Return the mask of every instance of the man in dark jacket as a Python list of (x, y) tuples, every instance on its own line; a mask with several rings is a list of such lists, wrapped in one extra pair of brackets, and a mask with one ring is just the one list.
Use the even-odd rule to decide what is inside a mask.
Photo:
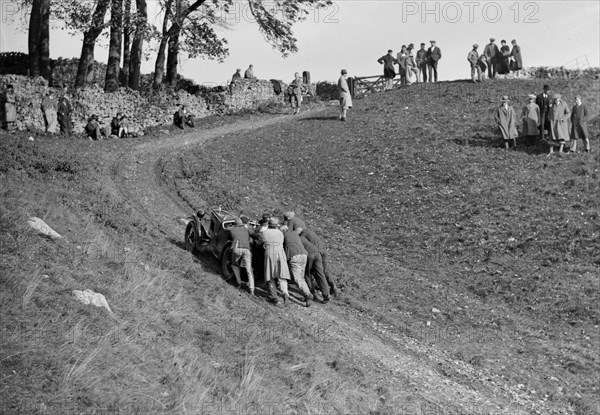
[(302, 292), (306, 303), (306, 307), (310, 307), (310, 301), (314, 298), (305, 280), (305, 275), (308, 253), (304, 247), (297, 232), (288, 228), (289, 227), (285, 225), (280, 228), (284, 236), (284, 247), (290, 271), (295, 283)]
[(59, 100), (57, 113), (58, 117), (58, 121), (60, 128), (60, 132), (66, 134), (70, 136), (72, 133), (73, 127), (71, 119), (72, 107), (71, 103), (64, 94)]
[(393, 80), (396, 75), (394, 64), (399, 64), (398, 60), (393, 57), (393, 51), (390, 49), (387, 54), (378, 59), (377, 62), (384, 65), (384, 73), (385, 85), (384, 90), (391, 90), (393, 87)]
[(101, 139), (103, 134), (98, 121), (98, 117), (96, 115), (92, 115), (88, 120), (88, 122), (85, 127), (85, 132), (87, 136), (88, 136), (90, 140), (99, 140)]
[(238, 288), (242, 288), (241, 271), (241, 265), (244, 264), (248, 278), (248, 289), (251, 295), (254, 295), (255, 286), (254, 275), (252, 265), (252, 255), (250, 247), (250, 235), (247, 227), (243, 224), (242, 220), (238, 218), (235, 222), (235, 226), (228, 229), (232, 240), (232, 267)]
[(549, 85), (543, 85), (543, 92), (536, 97), (536, 103), (540, 109), (540, 117), (541, 115), (539, 137), (542, 142), (545, 138), (544, 131), (551, 131), (551, 126), (549, 112), (552, 102), (551, 89)]
[(483, 52), (487, 59), (488, 67), (488, 79), (494, 79), (497, 71), (497, 64), (498, 66), (497, 58), (500, 53), (499, 49), (495, 43), (495, 38), (490, 38), (490, 43), (486, 45)]
[(313, 230), (309, 229), (305, 229), (301, 232), (301, 236), (305, 238), (309, 242), (317, 248), (321, 256), (322, 261), (323, 265), (323, 272), (329, 285), (331, 294), (335, 296), (337, 289), (332, 276), (329, 270), (328, 259), (328, 250), (326, 244), (322, 240)]
[[(417, 76), (417, 82), (422, 82), (427, 83), (427, 59), (426, 57), (427, 51), (425, 48), (425, 43), (420, 43), (420, 50), (417, 51), (415, 61), (416, 59), (417, 71), (418, 69)], [(421, 77), (422, 74), (422, 79)]]
[(583, 139), (585, 144), (585, 152), (590, 152), (590, 147), (589, 134), (587, 126), (588, 111), (586, 107), (582, 102), (581, 96), (577, 95), (575, 99), (575, 104), (572, 109), (571, 116), (572, 129), (571, 134), (571, 138), (572, 142), (570, 152), (576, 152), (577, 140), (579, 139)]
[(300, 238), (302, 243), (308, 254), (307, 257), (307, 263), (305, 275), (306, 276), (306, 280), (313, 295), (314, 296), (316, 288), (315, 285), (315, 278), (316, 280), (316, 284), (323, 295), (323, 303), (326, 303), (330, 301), (330, 287), (324, 272), (323, 260), (318, 248), (308, 240), (305, 236), (301, 235)]
[[(428, 70), (429, 82), (438, 82), (438, 75), (437, 68), (438, 62), (442, 56), (440, 48), (436, 46), (436, 40), (430, 41), (431, 45), (426, 54)], [(433, 77), (431, 76), (433, 71)]]

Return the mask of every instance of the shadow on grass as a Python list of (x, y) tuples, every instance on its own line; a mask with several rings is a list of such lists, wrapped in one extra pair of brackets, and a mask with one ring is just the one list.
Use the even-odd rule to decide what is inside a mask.
[[(452, 142), (458, 145), (476, 147), (484, 147), (494, 149), (504, 149), (504, 141), (494, 136), (484, 136), (476, 134), (469, 138), (457, 138), (450, 140)], [(528, 142), (526, 137), (519, 137), (517, 140), (517, 146), (515, 150), (510, 142), (508, 150), (521, 152), (533, 155), (547, 154), (548, 148), (547, 144), (532, 144)]]

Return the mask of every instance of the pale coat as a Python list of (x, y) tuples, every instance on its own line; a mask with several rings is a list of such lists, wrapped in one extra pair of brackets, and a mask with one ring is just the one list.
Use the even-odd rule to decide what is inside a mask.
[(549, 111), (549, 116), (551, 127), (551, 139), (554, 141), (570, 141), (569, 132), (569, 123), (571, 112), (568, 106), (565, 102), (561, 101), (552, 105)]
[(539, 134), (539, 128), (541, 120), (541, 114), (539, 106), (535, 103), (529, 102), (523, 109), (522, 115), (523, 119), (523, 130), (522, 134), (525, 136), (531, 136)]
[(353, 104), (347, 80), (344, 76), (340, 76), (338, 83), (338, 88), (340, 96), (340, 104), (344, 110), (345, 109), (351, 108)]
[(496, 123), (497, 123), (504, 140), (515, 139), (517, 138), (518, 134), (516, 127), (516, 114), (513, 107), (509, 106), (506, 108), (502, 105), (496, 109), (495, 116)]
[(261, 238), (264, 249), (264, 278), (265, 282), (279, 279), (290, 280), (290, 274), (287, 262), (287, 259), (284, 248), (284, 235), (280, 230), (272, 228), (267, 228), (261, 234)]

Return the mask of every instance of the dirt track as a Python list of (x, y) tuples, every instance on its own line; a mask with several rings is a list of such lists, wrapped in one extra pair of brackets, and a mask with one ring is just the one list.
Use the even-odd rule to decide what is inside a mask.
[[(293, 305), (285, 310), (277, 309), (266, 303), (260, 305), (272, 309), (274, 313), (283, 313), (287, 321), (318, 321), (333, 330), (327, 332), (333, 341), (331, 346), (338, 349), (340, 354), (356, 362), (396, 392), (398, 413), (414, 414), (484, 414), (522, 414), (535, 413), (527, 402), (520, 402), (515, 393), (504, 385), (494, 385), (486, 381), (486, 373), (475, 373), (473, 367), (452, 359), (434, 348), (402, 335), (393, 334), (379, 328), (363, 313), (335, 301), (327, 306), (316, 304), (308, 309)], [(195, 148), (224, 135), (290, 121), (290, 115), (278, 115), (254, 121), (242, 121), (225, 126), (202, 131), (198, 128), (183, 135), (170, 135), (158, 140), (148, 140), (133, 146), (132, 151), (122, 154), (105, 172), (105, 183), (121, 198), (132, 204), (149, 226), (167, 238), (182, 239), (184, 227), (179, 219), (188, 216), (192, 211), (164, 180), (162, 174), (164, 165), (189, 148)]]

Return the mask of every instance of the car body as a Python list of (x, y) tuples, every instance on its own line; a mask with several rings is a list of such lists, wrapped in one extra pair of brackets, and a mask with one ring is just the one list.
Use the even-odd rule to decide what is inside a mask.
[[(197, 253), (202, 245), (207, 245), (211, 253), (220, 261), (223, 275), (227, 279), (234, 277), (231, 261), (231, 247), (232, 243), (231, 236), (229, 229), (235, 226), (235, 221), (241, 217), (237, 215), (217, 208), (215, 209), (210, 209), (208, 213), (201, 209), (193, 215), (189, 217), (185, 232), (185, 243), (186, 249), (193, 253)], [(254, 230), (255, 222), (249, 222), (250, 230)]]

